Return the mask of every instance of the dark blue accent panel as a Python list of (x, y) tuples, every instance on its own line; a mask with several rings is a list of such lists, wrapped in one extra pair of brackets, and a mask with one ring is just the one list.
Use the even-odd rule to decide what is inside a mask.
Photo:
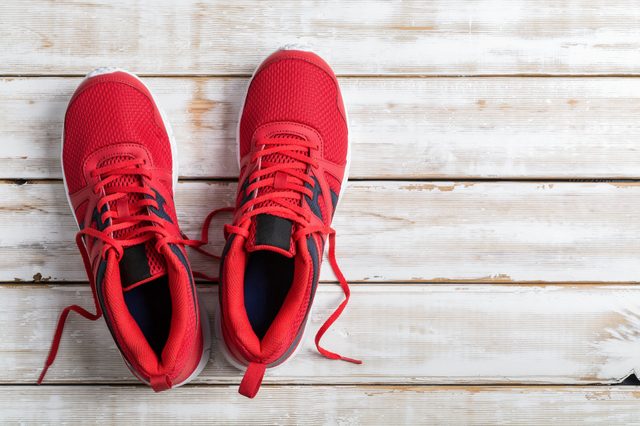
[(319, 253), (316, 245), (315, 240), (311, 234), (307, 238), (308, 251), (312, 259), (313, 271), (314, 275), (313, 280), (311, 296), (313, 298), (318, 283), (320, 270), (319, 265), (320, 264)]
[(116, 338), (116, 337), (113, 331), (111, 319), (105, 305), (103, 295), (103, 290), (104, 278), (107, 264), (106, 260), (102, 259), (101, 258), (96, 275), (95, 281), (97, 298), (104, 317), (106, 323), (116, 345), (120, 351), (124, 355), (122, 349)]
[[(102, 221), (101, 215), (105, 213), (108, 209), (108, 205), (106, 204), (101, 208), (100, 214), (95, 207), (92, 213), (92, 221), (96, 223), (96, 229), (100, 231), (104, 231), (111, 221), (111, 219), (109, 219), (105, 222)], [(80, 230), (84, 229), (84, 224), (80, 222)]]
[(319, 253), (314, 239), (311, 235), (307, 237), (307, 244), (309, 253), (312, 259), (313, 277), (312, 288), (310, 293), (309, 304), (305, 317), (301, 324), (295, 339), (292, 344), (280, 358), (269, 365), (270, 368), (278, 365), (285, 361), (291, 355), (298, 345), (304, 334), (305, 327), (316, 291), (319, 279), (319, 273), (320, 271), (319, 266), (320, 264)]
[(168, 244), (170, 249), (183, 265), (186, 271), (189, 278), (190, 286), (192, 294), (193, 302), (193, 306), (196, 307), (198, 306), (196, 294), (195, 284), (193, 278), (192, 272), (188, 261), (186, 257), (180, 249), (180, 247), (174, 244)]
[(335, 211), (339, 198), (338, 193), (337, 195), (334, 191), (330, 190), (331, 199), (332, 203), (333, 210)]
[(158, 205), (157, 209), (149, 205), (149, 210), (157, 216), (168, 221), (168, 222), (173, 223), (171, 218), (165, 209), (166, 204), (166, 200), (161, 196), (157, 190), (151, 188), (155, 194), (155, 197), (152, 197), (144, 193), (144, 199), (155, 199)]
[(98, 287), (102, 288), (102, 284), (104, 279), (104, 275), (106, 270), (106, 264), (107, 266), (106, 260), (102, 259), (101, 258), (100, 264), (99, 264), (96, 276), (96, 287)]
[(193, 280), (191, 271), (189, 263), (185, 256), (181, 250), (180, 247), (175, 244), (168, 244), (169, 247), (183, 265), (188, 274), (190, 281), (190, 282), (193, 286)]
[(251, 199), (253, 198), (252, 193), (253, 195), (253, 192), (248, 194), (247, 195), (246, 190), (250, 183), (250, 181), (247, 177), (243, 183), (243, 184), (240, 189), (240, 190), (243, 195), (240, 205), (241, 206), (243, 205)]
[(219, 269), (219, 284), (218, 282), (219, 302), (222, 306), (222, 293), (221, 289), (223, 285), (224, 281), (223, 279), (224, 263), (229, 250), (235, 238), (235, 234), (231, 234), (226, 242), (221, 255)]
[(311, 198), (305, 195), (306, 200), (313, 213), (321, 220), (323, 220), (322, 212), (320, 208), (319, 201), (319, 197), (321, 192), (321, 188), (319, 183), (316, 177), (312, 176), (315, 183), (313, 187), (309, 184), (305, 182), (305, 187), (309, 188), (313, 193), (313, 197)]

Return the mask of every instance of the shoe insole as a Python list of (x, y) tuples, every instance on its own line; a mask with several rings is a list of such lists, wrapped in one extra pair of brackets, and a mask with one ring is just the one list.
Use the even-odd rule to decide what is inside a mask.
[(249, 320), (254, 331), (259, 338), (263, 338), (279, 311), (292, 285), (294, 269), (294, 259), (269, 251), (258, 251), (250, 254), (245, 271), (244, 292), (245, 306)]
[(125, 302), (131, 314), (137, 323), (151, 347), (159, 358), (160, 356), (168, 338), (171, 321), (171, 315), (172, 309), (170, 292), (168, 284), (168, 275), (164, 276), (136, 287), (124, 293)]

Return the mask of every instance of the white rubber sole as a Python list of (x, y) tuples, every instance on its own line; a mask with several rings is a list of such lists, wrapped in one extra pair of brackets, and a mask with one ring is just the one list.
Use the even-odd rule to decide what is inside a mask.
[[(234, 367), (242, 371), (246, 370), (247, 365), (244, 365), (232, 355), (227, 347), (222, 335), (220, 313), (219, 304), (215, 314), (215, 333), (224, 357)], [(240, 124), (250, 86), (260, 66), (260, 64), (254, 71), (246, 87), (241, 107), (239, 112), (236, 130), (236, 142), (238, 170), (240, 170)], [(276, 366), (266, 368), (270, 371), (276, 370), (296, 357), (304, 345), (312, 315), (313, 305), (309, 312), (304, 330), (297, 347), (290, 356), (281, 363)], [(349, 136), (348, 139), (347, 158), (343, 180), (335, 210), (337, 210), (347, 185), (351, 162), (351, 141)], [(312, 47), (307, 44), (291, 43), (280, 47), (275, 51), (288, 50), (297, 50), (316, 53)], [(349, 126), (349, 118), (343, 93), (342, 95), (344, 106), (346, 126), (348, 130)], [(323, 257), (327, 250), (328, 245), (325, 245), (323, 253)]]
[[(173, 188), (174, 194), (176, 189), (179, 175), (178, 170), (178, 156), (177, 145), (172, 127), (164, 111), (156, 102), (156, 98), (149, 87), (136, 75), (126, 70), (115, 67), (102, 67), (89, 72), (84, 78), (80, 84), (94, 77), (117, 72), (122, 72), (134, 78), (142, 84), (150, 94), (156, 104), (158, 109), (170, 142), (173, 168), (172, 173)], [(201, 328), (203, 335), (203, 352), (201, 358), (197, 367), (191, 375), (184, 381), (178, 384), (173, 385), (174, 388), (186, 384), (198, 376), (205, 367), (210, 357), (212, 339), (208, 314), (198, 294), (198, 300), (200, 313), (200, 317), (202, 324)], [(64, 170), (63, 156), (64, 148), (64, 125), (61, 137), (60, 162), (62, 170), (63, 183), (67, 200), (78, 229), (80, 229), (71, 200)], [(139, 376), (122, 354), (120, 354), (130, 371), (140, 380), (145, 384), (150, 385), (150, 383)]]

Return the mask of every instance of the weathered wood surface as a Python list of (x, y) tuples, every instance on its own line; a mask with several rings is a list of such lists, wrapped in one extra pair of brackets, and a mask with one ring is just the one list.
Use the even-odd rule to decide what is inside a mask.
[[(634, 220), (640, 210), (640, 184), (617, 183), (453, 182), (422, 183), (362, 181), (350, 183), (337, 212), (334, 223), (338, 233), (337, 254), (346, 277), (353, 281), (385, 282), (400, 281), (562, 282), (637, 282), (640, 278), (639, 246), (640, 222)], [(69, 209), (61, 182), (47, 182), (31, 184), (0, 184), (0, 281), (32, 281), (35, 274), (54, 281), (86, 281), (86, 276), (74, 240), (77, 229)], [(230, 205), (235, 195), (236, 184), (231, 182), (186, 182), (178, 185), (176, 201), (182, 228), (189, 236), (198, 236), (203, 219), (211, 209)], [(222, 217), (212, 227), (210, 234), (213, 252), (220, 252), (223, 240), (221, 226), (226, 218)], [(192, 258), (196, 270), (217, 274), (217, 266), (209, 259), (195, 253)], [(328, 264), (322, 270), (322, 280), (335, 279)]]
[[(350, 132), (353, 151), (351, 177), (372, 179), (535, 178), (635, 178), (640, 176), (640, 123), (637, 112), (640, 108), (640, 80), (628, 78), (447, 78), (410, 79), (406, 78), (342, 78), (341, 83), (350, 118)], [(247, 78), (145, 78), (171, 122), (179, 145), (180, 176), (191, 178), (237, 178), (235, 129)], [(3, 78), (0, 84), (0, 178), (61, 178), (59, 162), (60, 136), (67, 102), (81, 78)]]
[(203, 424), (333, 424), (456, 424), (475, 425), (498, 424), (583, 424), (628, 425), (638, 423), (637, 409), (640, 397), (638, 387), (613, 388), (601, 386), (595, 387), (472, 387), (318, 386), (269, 386), (253, 401), (235, 395), (235, 387), (189, 387), (155, 395), (147, 388), (128, 386), (60, 386), (56, 387), (9, 386), (0, 388), (0, 410), (7, 422), (46, 424), (68, 423), (95, 424), (173, 424), (185, 422)]
[[(638, 179), (640, 175), (640, 79), (640, 35), (640, 14), (635, 0), (401, 1), (210, 2), (204, 1), (75, 1), (31, 0), (0, 2), (0, 180), (0, 221), (0, 422), (5, 423), (112, 423), (169, 422), (376, 424), (380, 423), (527, 424), (638, 424), (638, 387), (582, 386), (589, 384), (614, 384), (640, 368), (640, 224), (640, 182), (554, 182), (576, 179)], [(299, 356), (286, 367), (268, 374), (258, 399), (250, 402), (236, 395), (240, 374), (228, 365), (214, 345), (212, 360), (193, 386), (157, 395), (137, 383), (122, 362), (103, 322), (95, 324), (72, 317), (58, 359), (47, 377), (48, 386), (32, 386), (43, 363), (60, 309), (70, 303), (92, 306), (87, 284), (43, 285), (86, 279), (73, 239), (76, 230), (59, 179), (59, 141), (65, 107), (81, 76), (97, 66), (120, 66), (142, 74), (169, 117), (179, 142), (180, 177), (199, 180), (179, 183), (176, 200), (184, 231), (195, 237), (207, 211), (231, 203), (236, 183), (225, 181), (236, 176), (235, 129), (243, 89), (253, 68), (276, 47), (291, 42), (309, 43), (331, 63), (339, 75), (349, 113), (353, 154), (352, 181), (336, 216), (339, 262), (353, 286), (353, 303), (326, 338), (326, 347), (365, 359), (361, 367), (327, 360), (316, 353), (309, 335)], [(309, 329), (314, 332), (341, 298), (339, 287), (322, 283)], [(204, 301), (211, 313), (217, 305), (215, 287), (200, 286)], [(216, 275), (218, 266), (193, 254), (195, 268)], [(221, 220), (213, 225), (211, 250), (221, 250)], [(328, 265), (323, 265), (322, 281), (335, 279)]]
[[(364, 364), (356, 365), (324, 359), (316, 352), (312, 336), (342, 298), (338, 285), (322, 284), (320, 288), (303, 349), (285, 368), (268, 372), (264, 383), (329, 384), (518, 384), (522, 383), (555, 384), (616, 383), (640, 368), (640, 285), (558, 285), (536, 286), (460, 284), (425, 285), (405, 284), (353, 286), (353, 298), (344, 316), (326, 336), (324, 346), (344, 354), (363, 358)], [(0, 323), (6, 324), (0, 344), (0, 384), (33, 384), (45, 359), (58, 315), (63, 306), (75, 303), (87, 307), (93, 306), (89, 285), (2, 285), (0, 289), (2, 304)], [(102, 320), (96, 324), (74, 316), (67, 325), (58, 359), (47, 375), (47, 383), (137, 383), (126, 368)], [(194, 383), (207, 384), (238, 384), (242, 375), (227, 363), (214, 341), (211, 361)], [(200, 286), (201, 297), (211, 315), (217, 310), (217, 292), (214, 287)]]
[(0, 3), (0, 39), (3, 47), (0, 51), (0, 73), (5, 75), (84, 74), (90, 67), (109, 65), (122, 66), (146, 74), (249, 74), (264, 56), (285, 43), (300, 42), (312, 44), (326, 57), (339, 74), (487, 75), (502, 74), (637, 74), (640, 70), (640, 17), (634, 0), (606, 1), (581, 0), (568, 2), (556, 0), (482, 1), (408, 1), (379, 2), (307, 1), (255, 2), (249, 1), (215, 2), (163, 0), (154, 2), (117, 0), (108, 2), (36, 0)]

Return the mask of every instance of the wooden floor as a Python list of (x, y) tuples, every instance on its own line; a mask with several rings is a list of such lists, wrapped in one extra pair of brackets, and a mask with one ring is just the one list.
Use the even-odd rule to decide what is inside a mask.
[[(554, 423), (639, 424), (640, 390), (628, 376), (640, 368), (640, 6), (635, 0), (557, 0), (303, 1), (256, 2), (244, 1), (27, 1), (0, 2), (0, 325), (0, 420), (4, 423), (91, 423), (138, 424), (142, 422), (384, 424), (543, 424)], [(268, 376), (258, 397), (251, 401), (236, 394), (241, 375), (224, 361), (215, 342), (209, 365), (193, 384), (159, 395), (138, 384), (125, 367), (103, 322), (93, 324), (73, 316), (45, 386), (35, 386), (60, 309), (71, 303), (92, 307), (90, 290), (73, 240), (76, 229), (64, 197), (59, 160), (61, 124), (68, 99), (84, 73), (100, 66), (120, 66), (142, 75), (173, 123), (179, 147), (181, 180), (175, 197), (184, 231), (194, 236), (208, 210), (230, 204), (236, 187), (235, 130), (243, 90), (255, 65), (278, 46), (294, 41), (312, 44), (337, 71), (349, 113), (353, 158), (351, 181), (335, 220), (339, 261), (353, 288), (352, 304), (326, 338), (326, 346), (363, 359), (361, 366), (326, 360), (316, 353), (310, 339), (294, 361)], [(330, 268), (325, 264), (311, 327), (316, 330), (342, 297)], [(217, 304), (215, 287), (200, 285), (210, 312)], [(211, 234), (212, 250), (221, 250), (220, 222)], [(193, 254), (196, 270), (215, 267)]]

